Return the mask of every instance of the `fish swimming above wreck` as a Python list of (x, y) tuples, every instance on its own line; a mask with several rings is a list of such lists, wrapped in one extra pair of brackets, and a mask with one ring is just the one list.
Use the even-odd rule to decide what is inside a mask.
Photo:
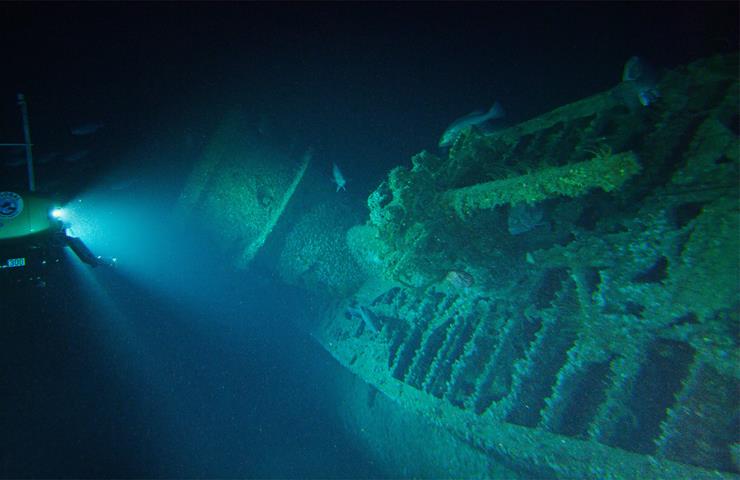
[(439, 142), (439, 148), (445, 148), (450, 147), (466, 128), (474, 126), (480, 126), (489, 121), (499, 119), (504, 117), (505, 113), (503, 108), (499, 102), (495, 102), (493, 106), (486, 112), (482, 112), (476, 111), (462, 117), (454, 121), (444, 132)]
[[(493, 133), (467, 128), (444, 157), (424, 150), (392, 170), (368, 197), (366, 222), (341, 231), (336, 213), (305, 213), (288, 236), (281, 257), (283, 278), (328, 299), (312, 336), (349, 372), (341, 412), (347, 428), (393, 471), (420, 478), (533, 478), (572, 479), (634, 478), (637, 474), (653, 479), (700, 478), (738, 479), (740, 452), (737, 447), (738, 385), (737, 298), (737, 269), (740, 253), (737, 168), (738, 57), (734, 54), (712, 57), (663, 73), (658, 83), (645, 64), (632, 62), (623, 83)], [(650, 86), (664, 91), (652, 113), (646, 107)], [(337, 232), (321, 252), (314, 246), (325, 232)], [(623, 94), (628, 94), (635, 108), (625, 108)]]
[(657, 87), (658, 81), (658, 76), (653, 67), (641, 58), (637, 56), (632, 56), (626, 63), (624, 67), (622, 78), (623, 85), (627, 85), (629, 94), (644, 107), (650, 106), (658, 100), (661, 96)]
[(333, 181), (337, 186), (336, 191), (342, 190), (346, 191), (345, 184), (346, 186), (346, 180), (338, 166), (334, 162), (332, 171), (333, 177)]

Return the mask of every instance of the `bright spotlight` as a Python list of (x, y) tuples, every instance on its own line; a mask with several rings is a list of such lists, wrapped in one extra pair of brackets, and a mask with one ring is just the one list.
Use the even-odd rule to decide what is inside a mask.
[(51, 216), (56, 219), (61, 220), (65, 216), (65, 212), (63, 208), (57, 207), (51, 210)]

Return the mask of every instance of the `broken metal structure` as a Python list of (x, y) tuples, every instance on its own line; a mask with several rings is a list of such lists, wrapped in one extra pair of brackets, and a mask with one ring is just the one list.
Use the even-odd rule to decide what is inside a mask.
[[(717, 56), (665, 73), (658, 87), (663, 97), (651, 107), (632, 106), (624, 84), (496, 133), (466, 132), (443, 157), (424, 151), (413, 158), (410, 167), (397, 167), (368, 199), (369, 219), (347, 231), (344, 251), (313, 252), (309, 272), (326, 271), (302, 283), (318, 293), (333, 284), (354, 285), (350, 292), (332, 297), (313, 335), (358, 381), (346, 381), (339, 396), (348, 428), (388, 471), (412, 477), (539, 478), (736, 478), (740, 468), (740, 314), (740, 258), (738, 72), (737, 56)], [(316, 232), (332, 231), (330, 215), (323, 224), (314, 217)], [(331, 271), (356, 271), (355, 277), (333, 277)], [(295, 245), (289, 259), (302, 253)]]

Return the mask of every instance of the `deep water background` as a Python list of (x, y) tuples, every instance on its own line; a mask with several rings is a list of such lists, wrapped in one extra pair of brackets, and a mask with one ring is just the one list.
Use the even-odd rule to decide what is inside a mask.
[[(512, 124), (616, 85), (628, 57), (639, 54), (659, 68), (670, 68), (710, 54), (737, 50), (738, 9), (736, 3), (438, 3), (209, 3), (165, 4), (0, 3), (0, 142), (21, 139), (15, 93), (28, 95), (36, 157), (53, 158), (37, 167), (39, 189), (65, 200), (86, 199), (100, 223), (96, 240), (109, 235), (130, 247), (131, 262), (139, 261), (140, 272), (90, 270), (72, 260), (52, 270), (44, 289), (2, 286), (0, 301), (0, 477), (376, 477), (386, 475), (342, 431), (330, 390), (341, 368), (308, 336), (305, 325), (319, 314), (309, 310), (301, 292), (280, 284), (267, 268), (237, 273), (208, 249), (208, 241), (183, 230), (150, 229), (143, 212), (156, 218), (166, 216), (187, 176), (227, 111), (240, 110), (253, 119), (255, 132), (296, 151), (314, 147), (313, 174), (329, 178), (332, 162), (341, 165), (350, 182), (344, 201), (361, 213), (367, 196), (391, 169), (422, 149), (434, 150), (440, 134), (453, 119), (499, 100), (507, 110), (507, 122)], [(0, 191), (25, 185), (24, 170), (4, 163), (0, 172)], [(92, 137), (73, 137), (69, 129), (91, 120), (106, 125)]]
[[(0, 471), (4, 477), (232, 477), (329, 478), (376, 477), (380, 474), (361, 452), (356, 450), (341, 431), (327, 391), (339, 367), (291, 318), (302, 310), (291, 293), (255, 278), (242, 286), (251, 300), (229, 313), (237, 299), (226, 294), (212, 300), (219, 306), (199, 312), (185, 311), (172, 302), (165, 303), (114, 274), (99, 272), (90, 277), (63, 266), (49, 278), (49, 288), (20, 292), (13, 299), (3, 297), (3, 346), (0, 361), (3, 384), (2, 434)], [(238, 275), (240, 282), (250, 281), (250, 275)]]

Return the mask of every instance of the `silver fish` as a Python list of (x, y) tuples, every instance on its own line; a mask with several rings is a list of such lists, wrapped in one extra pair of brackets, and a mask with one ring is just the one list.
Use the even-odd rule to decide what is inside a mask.
[(505, 114), (503, 108), (498, 101), (486, 112), (474, 112), (458, 119), (451, 124), (444, 132), (439, 142), (439, 148), (450, 147), (466, 128), (473, 126), (477, 126), (491, 120), (502, 118)]

